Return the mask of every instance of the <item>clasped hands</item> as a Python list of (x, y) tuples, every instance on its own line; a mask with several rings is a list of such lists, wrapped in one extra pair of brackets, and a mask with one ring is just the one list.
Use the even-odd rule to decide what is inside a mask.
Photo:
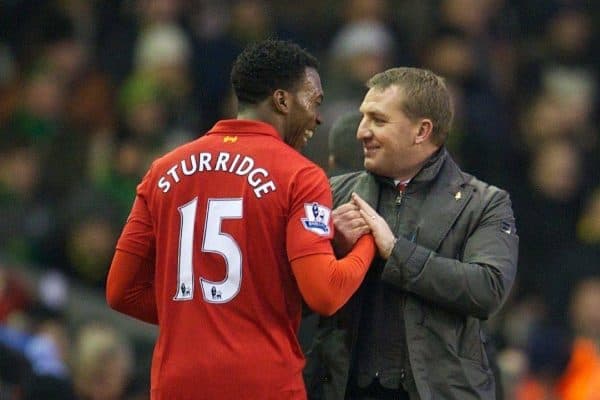
[(333, 210), (332, 217), (335, 229), (334, 244), (338, 255), (344, 255), (348, 253), (354, 244), (362, 235), (370, 233), (373, 235), (380, 256), (384, 259), (389, 258), (396, 242), (396, 238), (385, 220), (365, 201), (356, 193), (352, 193), (350, 201)]

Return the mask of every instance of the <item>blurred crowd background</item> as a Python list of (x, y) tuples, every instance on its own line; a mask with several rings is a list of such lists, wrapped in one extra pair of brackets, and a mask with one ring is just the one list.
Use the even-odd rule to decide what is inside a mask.
[(600, 1), (593, 0), (129, 0), (0, 0), (0, 399), (85, 399), (108, 400), (148, 398), (149, 363), (155, 329), (109, 311), (104, 302), (104, 283), (116, 240), (133, 200), (135, 188), (153, 158), (178, 144), (200, 136), (219, 119), (236, 116), (228, 77), (232, 61), (246, 43), (268, 37), (292, 39), (320, 58), (325, 98), (322, 110), (324, 121), (304, 153), (331, 174), (361, 168), (353, 128), (330, 130), (339, 117), (356, 110), (365, 92), (364, 82), (373, 74), (395, 65), (426, 67), (446, 78), (454, 97), (457, 117), (447, 145), (464, 170), (511, 192), (520, 240), (520, 256), (516, 286), (502, 311), (487, 323), (495, 343), (506, 399), (600, 399), (600, 133), (598, 127), (600, 112)]

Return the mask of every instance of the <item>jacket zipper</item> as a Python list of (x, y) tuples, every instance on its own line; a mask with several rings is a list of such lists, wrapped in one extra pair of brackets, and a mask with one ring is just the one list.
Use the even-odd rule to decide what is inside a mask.
[(404, 191), (399, 191), (397, 195), (395, 200), (395, 204), (398, 206), (402, 204), (403, 197), (404, 195)]

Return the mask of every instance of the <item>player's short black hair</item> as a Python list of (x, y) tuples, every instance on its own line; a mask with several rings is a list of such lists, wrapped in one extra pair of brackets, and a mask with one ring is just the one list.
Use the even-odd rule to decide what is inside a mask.
[(277, 89), (291, 90), (302, 78), (307, 67), (318, 69), (319, 65), (317, 59), (306, 50), (291, 41), (268, 39), (257, 43), (252, 44), (245, 48), (235, 61), (231, 73), (231, 83), (240, 105), (246, 104), (257, 104), (269, 96)]

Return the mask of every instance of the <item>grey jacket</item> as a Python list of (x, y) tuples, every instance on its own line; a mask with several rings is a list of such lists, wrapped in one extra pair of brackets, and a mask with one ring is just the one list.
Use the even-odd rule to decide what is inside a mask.
[[(397, 311), (403, 315), (408, 356), (399, 376), (413, 399), (434, 400), (495, 399), (495, 382), (484, 347), (486, 339), (481, 323), (499, 309), (507, 297), (515, 278), (518, 250), (518, 238), (510, 200), (507, 192), (487, 184), (461, 171), (444, 148), (409, 183), (403, 201), (409, 202), (412, 196), (422, 196), (415, 229), (409, 238), (401, 236), (396, 215), (382, 215), (399, 238), (383, 269), (381, 279), (407, 294), (403, 308)], [(359, 290), (334, 317), (322, 319), (312, 347), (307, 353), (306, 380), (310, 398), (330, 400), (344, 399), (360, 319), (361, 299), (367, 294)], [(333, 177), (334, 208), (348, 201), (352, 192), (356, 192), (376, 209), (381, 188), (385, 181), (365, 171)]]

